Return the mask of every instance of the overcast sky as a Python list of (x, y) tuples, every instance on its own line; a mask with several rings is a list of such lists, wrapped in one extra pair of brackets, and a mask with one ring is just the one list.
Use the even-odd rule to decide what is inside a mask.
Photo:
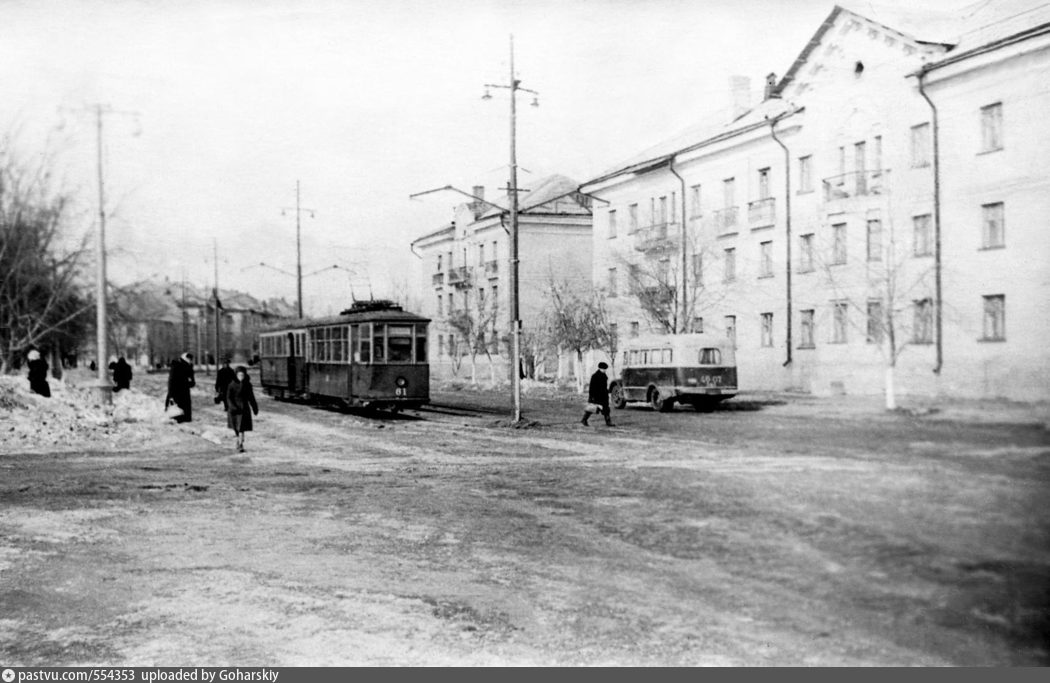
[[(295, 271), (295, 213), (295, 183), (301, 181), (303, 206), (317, 212), (302, 218), (303, 272), (310, 273), (334, 264), (355, 271), (333, 270), (303, 280), (307, 313), (322, 314), (341, 308), (354, 295), (397, 296), (418, 267), (408, 243), (450, 219), (457, 196), (442, 192), (411, 202), (407, 195), (448, 184), (465, 189), (486, 184), (490, 196), (507, 180), (509, 111), (506, 90), (483, 102), (483, 84), (508, 82), (508, 36), (514, 35), (517, 72), (523, 86), (540, 91), (538, 109), (519, 99), (518, 152), (521, 185), (555, 172), (582, 181), (689, 125), (706, 112), (727, 107), (729, 75), (749, 75), (758, 94), (766, 72), (783, 73), (834, 6), (824, 0), (461, 0), (262, 0), (96, 1), (0, 0), (0, 130), (12, 131), (24, 155), (52, 152), (57, 175), (77, 200), (76, 231), (95, 230), (98, 207), (94, 118), (82, 108), (100, 102), (135, 114), (105, 117), (104, 143), (111, 281), (122, 284), (151, 275), (211, 285), (213, 237), (219, 246), (220, 285), (295, 301), (295, 279), (254, 263)], [(969, 4), (961, 0), (920, 3), (927, 7), (954, 8)]]

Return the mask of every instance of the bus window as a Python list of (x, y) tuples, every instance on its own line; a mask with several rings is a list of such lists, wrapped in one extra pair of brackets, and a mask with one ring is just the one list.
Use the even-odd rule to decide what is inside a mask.
[(662, 364), (667, 365), (671, 365), (673, 361), (673, 354), (672, 349), (662, 349)]
[(721, 357), (720, 350), (716, 348), (703, 348), (700, 352), (699, 364), (704, 365), (721, 365)]
[(381, 363), (386, 362), (386, 338), (386, 324), (373, 324), (373, 334), (372, 359), (373, 363)]
[(387, 360), (392, 363), (401, 363), (412, 362), (413, 352), (413, 325), (396, 325), (392, 324), (387, 326), (388, 355)]
[(415, 325), (416, 337), (416, 347), (415, 362), (420, 363), (427, 363), (427, 330), (426, 325)]

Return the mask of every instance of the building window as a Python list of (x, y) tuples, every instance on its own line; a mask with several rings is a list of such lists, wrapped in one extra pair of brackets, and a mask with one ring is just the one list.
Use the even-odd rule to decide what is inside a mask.
[(815, 348), (814, 319), (814, 315), (815, 311), (812, 309), (805, 309), (800, 311), (800, 348)]
[(765, 241), (760, 243), (760, 270), (759, 277), (773, 277), (772, 241)]
[(800, 235), (800, 245), (799, 268), (799, 272), (812, 272), (814, 269), (813, 253), (814, 243), (814, 235), (810, 233)]
[(702, 316), (693, 319), (692, 324), (692, 333), (704, 333), (704, 320)]
[(996, 248), (1005, 246), (1004, 206), (1002, 202), (982, 205), (983, 222), (982, 239), (982, 246), (985, 248)]
[(930, 123), (924, 123), (911, 127), (911, 167), (924, 167), (930, 164)]
[(636, 203), (628, 206), (628, 221), (629, 219), (628, 230), (629, 234), (634, 234), (638, 229), (638, 204)]
[(445, 340), (444, 335), (438, 335), (438, 356), (445, 356)]
[(913, 343), (929, 343), (933, 341), (933, 308), (931, 298), (914, 301)]
[(932, 248), (933, 244), (931, 218), (930, 214), (925, 214), (913, 217), (913, 252), (915, 256), (927, 256), (932, 254)]
[(833, 316), (832, 335), (831, 343), (847, 343), (848, 314), (848, 302), (837, 301), (832, 303)]
[(498, 260), (498, 242), (493, 240), (492, 244), (491, 257), (493, 261)]
[(478, 244), (478, 265), (484, 265), (485, 261), (485, 247), (484, 243)]
[(439, 294), (437, 297), (437, 315), (443, 315), (443, 297)]
[(485, 290), (483, 287), (479, 287), (477, 291), (477, 296), (478, 308), (479, 312), (484, 311), (485, 305)]
[(636, 264), (630, 264), (628, 272), (628, 290), (630, 294), (637, 294), (640, 286), (640, 277), (639, 266)]
[(608, 236), (610, 239), (617, 237), (617, 223), (616, 218), (617, 218), (615, 209), (608, 212)]
[(882, 342), (884, 325), (883, 322), (883, 309), (882, 302), (877, 300), (873, 300), (867, 302), (867, 332), (866, 339), (868, 343), (873, 343), (878, 344)]
[(991, 152), (1003, 149), (1002, 134), (1002, 102), (989, 105), (981, 108), (980, 112), (981, 116), (981, 131), (982, 141), (981, 152)]
[(735, 267), (735, 248), (726, 248), (724, 251), (724, 267), (723, 282), (729, 282), (734, 280), (736, 276)]
[(773, 347), (773, 312), (761, 313), (761, 345), (764, 347)]
[(660, 196), (658, 206), (659, 208), (658, 213), (654, 220), (654, 224), (665, 225), (668, 221), (667, 200), (667, 196)]
[(677, 223), (677, 193), (672, 191), (670, 198), (670, 212), (669, 219), (672, 224)]
[(735, 178), (728, 178), (723, 181), (723, 205), (725, 209), (735, 207)]
[(736, 331), (736, 315), (728, 315), (724, 317), (724, 321), (727, 340), (735, 346), (737, 338)]
[(442, 270), (442, 254), (437, 254), (436, 267), (437, 272), (441, 272)]
[(984, 310), (983, 339), (987, 341), (1001, 341), (1005, 340), (1005, 295), (989, 295), (983, 297), (984, 305)]
[(617, 268), (608, 268), (608, 280), (607, 284), (608, 292), (608, 296), (613, 297), (618, 296), (617, 285)]
[(695, 219), (701, 216), (701, 185), (695, 185), (691, 187), (691, 217)]
[(874, 137), (874, 147), (873, 170), (877, 176), (882, 170), (882, 136), (880, 135)]
[(838, 265), (845, 264), (847, 260), (846, 224), (837, 224), (832, 226), (833, 242), (832, 265)]
[(447, 312), (450, 316), (454, 311), (454, 302), (453, 293), (447, 293)]
[(633, 320), (630, 324), (630, 337), (637, 337), (639, 334), (639, 322)]
[(702, 285), (703, 281), (703, 262), (702, 253), (694, 253), (692, 256), (692, 275), (696, 285)]
[(760, 200), (770, 198), (770, 168), (766, 167), (758, 170), (758, 199)]
[(670, 268), (670, 259), (668, 258), (660, 259), (657, 265), (657, 279), (660, 284), (666, 286), (671, 283)]
[(799, 193), (813, 192), (812, 160), (812, 156), (807, 156), (809, 155), (798, 158), (799, 170)]
[(614, 341), (618, 339), (618, 323), (609, 323), (609, 331), (611, 339)]
[(491, 288), (492, 309), (494, 313), (498, 310), (498, 305), (499, 301), (498, 296), (498, 286), (494, 284)]
[(867, 222), (867, 261), (872, 262), (882, 260), (882, 227), (880, 219), (869, 219)]

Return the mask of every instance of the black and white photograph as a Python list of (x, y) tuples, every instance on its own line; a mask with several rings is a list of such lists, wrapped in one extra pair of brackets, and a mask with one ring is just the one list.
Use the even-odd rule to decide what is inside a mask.
[(1050, 0), (0, 0), (0, 669), (5, 683), (23, 683), (56, 666), (103, 680), (277, 680), (296, 667), (1048, 667), (1050, 654)]

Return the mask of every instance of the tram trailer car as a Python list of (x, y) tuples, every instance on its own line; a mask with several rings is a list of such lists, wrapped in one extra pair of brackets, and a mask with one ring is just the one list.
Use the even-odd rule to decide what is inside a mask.
[(416, 408), (429, 403), (429, 366), (427, 356), (427, 327), (429, 319), (405, 311), (391, 302), (358, 302), (337, 316), (297, 321), (278, 327), (271, 327), (260, 334), (260, 382), (263, 392), (280, 400), (291, 399), (336, 403), (351, 407), (398, 410)]
[(670, 411), (676, 403), (692, 406), (696, 410), (704, 412), (713, 410), (718, 403), (733, 397), (737, 392), (737, 370), (733, 345), (726, 339), (703, 333), (642, 336), (630, 339), (623, 351), (620, 376), (610, 381), (610, 402), (617, 408), (625, 408), (628, 402), (646, 402), (655, 410), (662, 412)]

